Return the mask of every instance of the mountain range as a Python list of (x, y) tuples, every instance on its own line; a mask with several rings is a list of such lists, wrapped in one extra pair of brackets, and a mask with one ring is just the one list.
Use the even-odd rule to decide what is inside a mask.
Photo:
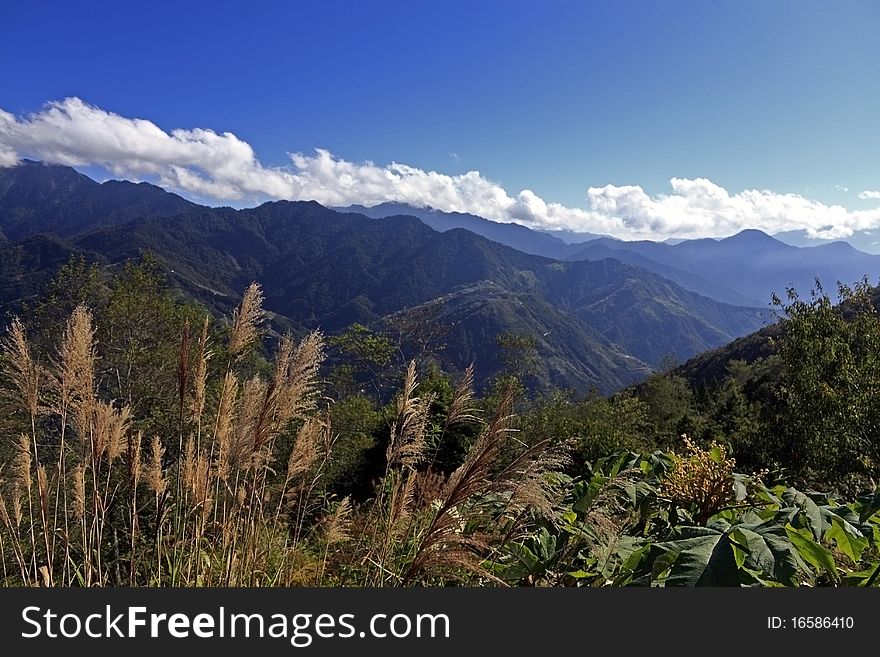
[[(788, 241), (802, 243), (797, 247), (757, 230), (746, 230), (725, 239), (704, 239), (661, 242), (645, 241), (627, 241), (584, 233), (568, 233), (565, 240), (518, 224), (493, 222), (483, 218), (461, 213), (446, 213), (431, 209), (414, 208), (403, 204), (387, 203), (368, 208), (353, 206), (346, 209), (379, 218), (400, 215), (417, 216), (437, 231), (461, 227), (524, 252), (567, 261), (599, 260), (611, 257), (659, 274), (686, 289), (722, 302), (742, 306), (767, 307), (773, 293), (784, 298), (787, 288), (793, 287), (803, 294), (808, 293), (817, 278), (831, 290), (839, 281), (850, 285), (866, 276), (875, 284), (880, 273), (880, 255), (859, 251), (845, 241), (815, 242), (794, 232), (783, 234)], [(864, 241), (871, 237), (868, 232), (854, 236)]]
[[(771, 237), (747, 232), (726, 240), (702, 240), (675, 244), (633, 243), (601, 238), (575, 244), (514, 224), (498, 224), (474, 215), (421, 211), (405, 206), (333, 210), (312, 202), (277, 201), (246, 209), (200, 206), (151, 184), (114, 181), (99, 183), (67, 167), (28, 161), (0, 171), (0, 307), (10, 310), (40, 291), (70, 255), (81, 255), (109, 267), (150, 250), (165, 263), (172, 285), (222, 315), (228, 316), (246, 285), (255, 280), (263, 284), (267, 308), (279, 326), (337, 332), (356, 322), (384, 331), (392, 323), (430, 309), (431, 320), (443, 325), (445, 349), (439, 354), (445, 368), (459, 371), (473, 360), (481, 384), (497, 374), (501, 365), (498, 334), (533, 336), (537, 352), (535, 380), (584, 392), (594, 387), (606, 393), (640, 380), (668, 355), (681, 361), (752, 332), (766, 323), (767, 313), (754, 302), (757, 272), (764, 271), (772, 281), (791, 272), (825, 271), (812, 256), (842, 250), (840, 246), (792, 249), (775, 271), (770, 254), (781, 249)], [(737, 252), (751, 270), (738, 278), (718, 270), (735, 268)]]
[[(880, 255), (880, 233), (876, 230), (860, 230), (852, 233), (845, 241), (858, 250), (869, 254)], [(805, 230), (792, 230), (775, 233), (775, 238), (789, 245), (801, 247), (809, 247), (832, 243), (837, 240), (810, 238)]]

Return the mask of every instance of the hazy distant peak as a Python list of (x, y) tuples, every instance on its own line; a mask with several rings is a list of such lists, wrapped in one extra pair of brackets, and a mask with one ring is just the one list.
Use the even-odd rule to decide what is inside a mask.
[(761, 243), (772, 244), (781, 244), (783, 243), (763, 231), (756, 229), (745, 229), (721, 241), (729, 242), (733, 241), (738, 242)]

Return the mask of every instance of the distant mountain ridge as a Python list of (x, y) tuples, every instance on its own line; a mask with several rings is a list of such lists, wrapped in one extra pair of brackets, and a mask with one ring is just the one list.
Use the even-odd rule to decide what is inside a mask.
[(859, 251), (874, 255), (880, 255), (880, 229), (856, 231), (844, 240), (817, 239), (808, 237), (806, 230), (797, 230), (785, 231), (774, 234), (775, 238), (789, 245), (800, 247), (812, 247), (843, 241)]
[[(665, 242), (631, 241), (581, 234), (562, 231), (565, 241), (549, 232), (535, 230), (513, 223), (500, 223), (470, 214), (441, 212), (433, 209), (416, 208), (402, 203), (385, 203), (372, 207), (354, 206), (344, 209), (376, 218), (407, 215), (416, 217), (437, 231), (463, 228), (526, 253), (568, 261), (587, 260), (595, 261), (611, 257), (658, 274), (689, 290), (723, 303), (745, 306), (766, 308), (773, 293), (783, 297), (789, 285), (806, 292), (817, 278), (830, 288), (839, 281), (850, 284), (867, 276), (875, 282), (880, 270), (880, 256), (858, 251), (845, 242), (816, 243), (801, 247), (794, 247), (757, 230), (747, 230), (723, 239), (671, 240)], [(580, 234), (586, 241), (573, 241)]]
[[(721, 240), (707, 239), (685, 241), (674, 245), (646, 241), (624, 242), (605, 238), (586, 243), (585, 252), (599, 243), (620, 254), (631, 253), (640, 255), (660, 264), (698, 276), (726, 289), (732, 290), (761, 305), (768, 304), (773, 293), (783, 297), (787, 287), (792, 286), (803, 294), (809, 292), (817, 278), (829, 289), (833, 289), (838, 281), (851, 284), (867, 276), (875, 285), (880, 271), (880, 256), (862, 253), (843, 241), (807, 248), (793, 247), (757, 230), (745, 230), (733, 236)], [(583, 251), (570, 257), (575, 259), (587, 254)]]
[(0, 249), (4, 278), (4, 308), (14, 307), (18, 299), (37, 292), (69, 254), (80, 253), (110, 266), (150, 250), (167, 263), (172, 283), (218, 312), (228, 313), (245, 286), (255, 279), (264, 285), (267, 309), (286, 325), (301, 331), (317, 327), (333, 333), (356, 321), (382, 329), (388, 319), (432, 302), (450, 329), (443, 365), (455, 371), (476, 360), (483, 382), (498, 372), (497, 333), (523, 333), (537, 337), (540, 381), (584, 392), (594, 386), (605, 393), (640, 379), (667, 354), (683, 359), (754, 330), (764, 322), (760, 311), (715, 302), (649, 271), (614, 259), (566, 262), (521, 252), (458, 227), (438, 233), (416, 217), (398, 216), (378, 221), (359, 214), (333, 211), (313, 202), (272, 202), (244, 210), (199, 206), (151, 185), (120, 182), (99, 184), (65, 167), (28, 163), (0, 171), (0, 231), (8, 240)]
[(471, 214), (456, 212), (445, 212), (429, 208), (419, 208), (405, 204), (389, 202), (370, 207), (355, 205), (336, 209), (343, 212), (353, 212), (377, 219), (395, 216), (414, 216), (438, 232), (443, 232), (457, 228), (462, 228), (491, 240), (530, 254), (558, 259), (562, 259), (570, 250), (566, 242), (549, 234), (532, 230), (517, 223), (502, 223)]
[(145, 216), (169, 216), (189, 211), (199, 206), (152, 184), (112, 180), (101, 184), (69, 167), (25, 160), (18, 166), (0, 170), (0, 212), (2, 216), (0, 232), (6, 240), (18, 240), (33, 234), (44, 232), (67, 237), (101, 225), (114, 225)]

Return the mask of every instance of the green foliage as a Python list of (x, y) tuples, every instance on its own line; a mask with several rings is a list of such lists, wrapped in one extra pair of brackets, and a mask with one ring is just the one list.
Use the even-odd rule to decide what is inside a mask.
[(587, 463), (608, 454), (624, 450), (639, 450), (647, 447), (651, 443), (647, 437), (650, 432), (649, 408), (647, 404), (630, 392), (622, 392), (607, 398), (594, 393), (579, 402), (573, 401), (570, 394), (557, 390), (538, 397), (523, 413), (519, 423), (523, 434), (533, 440), (546, 439), (559, 443), (570, 440), (572, 444), (572, 471), (576, 472)]
[(715, 352), (700, 357), (665, 375), (657, 375), (635, 388), (639, 397), (652, 404), (649, 416), (656, 426), (655, 444), (667, 447), (679, 432), (705, 440), (716, 440), (730, 447), (740, 467), (756, 470), (767, 468), (799, 486), (856, 494), (872, 488), (880, 477), (880, 320), (874, 307), (878, 291), (863, 280), (852, 287), (840, 284), (834, 302), (817, 281), (806, 300), (790, 288), (785, 299), (773, 298), (780, 322)]
[(673, 375), (653, 374), (638, 389), (638, 396), (647, 406), (647, 412), (653, 426), (653, 436), (657, 444), (668, 444), (684, 433), (693, 433), (694, 428), (691, 423), (691, 416), (693, 409), (693, 394), (686, 380), (678, 376)]
[(377, 402), (384, 401), (387, 394), (386, 388), (389, 384), (389, 372), (395, 353), (395, 348), (388, 336), (377, 332), (359, 323), (354, 323), (343, 332), (330, 338), (327, 342), (342, 353), (331, 375), (335, 389), (342, 395), (361, 394), (367, 389), (374, 395)]
[(535, 336), (523, 333), (505, 332), (496, 336), (496, 342), (500, 351), (500, 360), (503, 366), (503, 374), (514, 377), (524, 383), (527, 377), (534, 375), (537, 365), (537, 340)]
[(331, 421), (336, 437), (334, 445), (334, 458), (328, 465), (323, 484), (328, 491), (343, 497), (349, 495), (357, 499), (364, 499), (372, 495), (374, 482), (380, 477), (385, 467), (384, 454), (388, 426), (381, 412), (370, 398), (360, 395), (352, 395), (341, 399), (331, 406)]
[(40, 353), (49, 355), (60, 340), (65, 322), (76, 307), (81, 304), (97, 309), (106, 307), (109, 292), (105, 274), (97, 263), (88, 261), (82, 256), (70, 258), (59, 270), (49, 284), (47, 290), (32, 304), (25, 305), (22, 312), (30, 318), (30, 325), (34, 347)]
[(846, 502), (821, 493), (804, 493), (784, 484), (766, 485), (758, 478), (731, 472), (728, 477), (736, 498), (699, 524), (691, 512), (666, 498), (663, 492), (677, 456), (661, 452), (638, 454), (626, 453), (598, 460), (583, 476), (566, 479), (566, 496), (558, 509), (556, 523), (538, 526), (528, 538), (511, 545), (494, 564), (495, 572), (509, 583), (590, 586), (874, 586), (880, 562), (880, 511), (875, 493)]
[(851, 288), (840, 284), (838, 292), (840, 306), (836, 309), (818, 282), (808, 301), (800, 299), (794, 290), (789, 290), (787, 302), (775, 298), (774, 303), (785, 315), (785, 331), (777, 346), (783, 368), (779, 388), (780, 409), (776, 425), (776, 457), (790, 469), (822, 481), (840, 479), (856, 485), (859, 476), (876, 475), (880, 470), (880, 321), (874, 308), (868, 283), (864, 281)]
[[(561, 365), (556, 355), (545, 358), (550, 333), (532, 330), (488, 332), (501, 366), (481, 400), (441, 369), (436, 356), (446, 317), (440, 304), (425, 306), (383, 332), (357, 321), (331, 339), (330, 395), (309, 416), (277, 430), (252, 482), (269, 492), (263, 503), (254, 487), (243, 502), (226, 494), (219, 483), (213, 495), (234, 508), (265, 504), (259, 525), (247, 525), (247, 543), (266, 547), (248, 557), (266, 571), (241, 572), (261, 583), (400, 584), (487, 584), (607, 586), (874, 586), (880, 578), (880, 388), (880, 323), (866, 282), (851, 288), (841, 285), (836, 306), (818, 285), (807, 301), (792, 292), (774, 302), (782, 317), (769, 352), (750, 358), (712, 357), (713, 376), (692, 377), (688, 365), (656, 374), (634, 389), (604, 397), (595, 391), (584, 397), (546, 385), (547, 373)], [(96, 321), (95, 408), (85, 420), (52, 417), (60, 394), (46, 377), (44, 406), (30, 417), (20, 411), (14, 394), (3, 395), (2, 435), (32, 437), (33, 447), (6, 439), (0, 459), (21, 464), (32, 449), (55, 477), (61, 427), (76, 421), (98, 427), (101, 416), (126, 427), (125, 448), (105, 462), (98, 456), (114, 539), (137, 527), (140, 543), (121, 547), (98, 535), (90, 537), (88, 558), (124, 565), (126, 551), (167, 555), (168, 563), (101, 574), (108, 582), (165, 583), (188, 568), (196, 585), (222, 581), (234, 541), (217, 552), (209, 521), (179, 533), (209, 500), (190, 483), (207, 475), (224, 482), (207, 436), (218, 429), (227, 374), (235, 374), (238, 397), (229, 422), (253, 446), (252, 430), (282, 411), (261, 415), (260, 407), (278, 398), (260, 384), (276, 371), (256, 340), (251, 351), (231, 357), (222, 321), (208, 323), (205, 398), (197, 416), (190, 416), (198, 337), (206, 311), (174, 293), (161, 262), (150, 254), (112, 270), (75, 258), (63, 266), (43, 299), (28, 306), (28, 333), (35, 358), (53, 372), (67, 316), (81, 302), (91, 306)], [(161, 493), (128, 483), (136, 447), (167, 481)], [(57, 548), (33, 543), (23, 565), (29, 583), (38, 578), (38, 560)], [(20, 502), (25, 480), (0, 485), (0, 494)], [(469, 471), (469, 494), (458, 499), (450, 484)], [(403, 354), (414, 354), (422, 361), (417, 382), (414, 367), (403, 376)], [(153, 434), (163, 437), (155, 463), (146, 457)], [(38, 536), (50, 523), (34, 514), (28, 520)], [(681, 434), (696, 438), (686, 454), (682, 448)], [(305, 453), (310, 467), (300, 471), (295, 463)], [(186, 551), (186, 536), (198, 541), (197, 551)], [(3, 364), (7, 372), (16, 369), (7, 352)], [(529, 472), (515, 470), (532, 457)], [(419, 317), (437, 325), (420, 327)], [(237, 535), (229, 525), (225, 541)]]
[(180, 303), (173, 298), (159, 263), (152, 255), (147, 254), (137, 263), (127, 262), (113, 286), (108, 299), (99, 339), (103, 346), (101, 367), (105, 374), (106, 384), (114, 397), (136, 408), (156, 408), (168, 401), (163, 397), (163, 391), (175, 390), (180, 336), (186, 322), (199, 327), (205, 314), (193, 305)]

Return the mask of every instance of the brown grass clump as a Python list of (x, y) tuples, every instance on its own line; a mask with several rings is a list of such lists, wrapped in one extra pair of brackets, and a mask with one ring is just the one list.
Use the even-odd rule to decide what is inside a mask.
[[(532, 517), (550, 512), (556, 491), (548, 484), (547, 472), (562, 465), (564, 454), (544, 441), (528, 448), (511, 443), (513, 394), (510, 390), (503, 397), (496, 412), (469, 451), (462, 465), (448, 477), (432, 470), (425, 457), (425, 445), (442, 437), (450, 426), (459, 422), (477, 422), (470, 406), (472, 369), (468, 371), (454, 394), (445, 422), (428, 422), (431, 398), (417, 396), (415, 365), (411, 364), (404, 378), (403, 387), (396, 404), (397, 416), (392, 424), (386, 453), (387, 469), (370, 510), (354, 522), (360, 526), (360, 535), (353, 545), (343, 546), (358, 563), (349, 570), (357, 575), (356, 584), (379, 586), (478, 580), (500, 583), (484, 564), (502, 544), (518, 536)], [(430, 435), (432, 425), (438, 427), (439, 435)], [(513, 447), (513, 458), (504, 456)]]
[(33, 586), (173, 585), (178, 586), (280, 586), (325, 584), (406, 585), (494, 579), (484, 564), (504, 543), (522, 534), (532, 518), (549, 513), (555, 492), (545, 474), (563, 463), (561, 452), (544, 441), (528, 448), (512, 439), (512, 394), (505, 395), (495, 415), (482, 429), (460, 467), (453, 472), (435, 470), (429, 458), (453, 426), (478, 424), (471, 365), (454, 390), (446, 415), (437, 417), (435, 395), (420, 392), (415, 362), (408, 365), (390, 420), (384, 472), (368, 502), (336, 497), (323, 482), (336, 442), (322, 392), (320, 372), (324, 357), (324, 335), (315, 331), (298, 340), (284, 335), (269, 363), (247, 353), (261, 343), (259, 330), (264, 315), (260, 285), (250, 284), (234, 314), (229, 340), (224, 349), (206, 316), (196, 332), (183, 317), (156, 373), (168, 387), (145, 419), (143, 400), (132, 398), (118, 404), (108, 391), (130, 390), (121, 367), (100, 369), (102, 349), (92, 312), (81, 304), (68, 317), (55, 358), (43, 366), (33, 352), (23, 322), (14, 318), (1, 342), (4, 381), (13, 410), (7, 462), (0, 468), (0, 555), (3, 583)]

